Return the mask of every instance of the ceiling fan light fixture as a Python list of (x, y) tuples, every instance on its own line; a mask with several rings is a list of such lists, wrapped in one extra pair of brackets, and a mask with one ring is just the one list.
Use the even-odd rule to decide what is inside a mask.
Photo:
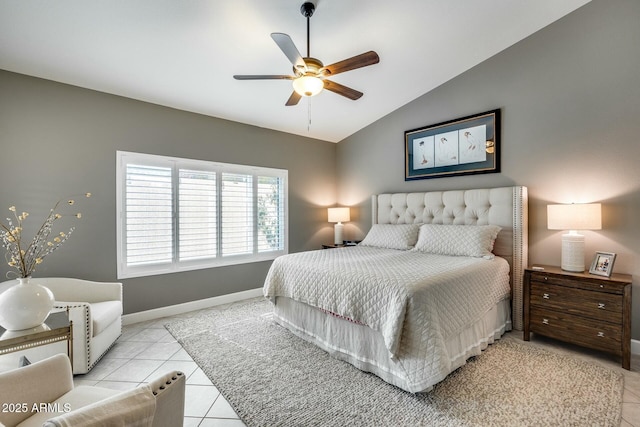
[(295, 91), (300, 95), (305, 97), (309, 97), (314, 96), (321, 92), (324, 86), (323, 80), (315, 76), (304, 75), (293, 80), (292, 84)]

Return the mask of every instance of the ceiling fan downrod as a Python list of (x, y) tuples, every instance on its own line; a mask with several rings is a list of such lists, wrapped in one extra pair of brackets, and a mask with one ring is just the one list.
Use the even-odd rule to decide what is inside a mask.
[(301, 5), (300, 11), (303, 16), (307, 19), (307, 57), (311, 57), (310, 52), (310, 18), (313, 14), (315, 10), (315, 5), (311, 2), (306, 2)]

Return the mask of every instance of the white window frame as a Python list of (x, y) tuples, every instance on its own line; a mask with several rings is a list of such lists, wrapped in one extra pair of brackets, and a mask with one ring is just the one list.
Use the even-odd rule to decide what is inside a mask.
[[(267, 261), (288, 253), (288, 170), (180, 158), (121, 151), (116, 151), (116, 158), (117, 260), (117, 277), (120, 279), (165, 274), (230, 265)], [(257, 236), (257, 176), (276, 177), (283, 179), (280, 193), (284, 195), (283, 206), (282, 250), (258, 252), (257, 237), (254, 240), (252, 254), (224, 255), (218, 250), (216, 256), (202, 260), (188, 261), (178, 261), (177, 256), (178, 217), (176, 196), (178, 189), (178, 173), (180, 169), (200, 170), (209, 172), (216, 171), (218, 183), (222, 173), (235, 173), (253, 176), (254, 185), (253, 198), (253, 221), (254, 235)], [(174, 230), (172, 234), (173, 260), (169, 263), (131, 266), (127, 264), (126, 211), (126, 182), (127, 164), (168, 167), (172, 168), (173, 214)], [(216, 198), (218, 207), (217, 223), (219, 232), (217, 235), (219, 249), (222, 243), (220, 206), (221, 200), (219, 191)], [(222, 187), (218, 184), (218, 190)]]

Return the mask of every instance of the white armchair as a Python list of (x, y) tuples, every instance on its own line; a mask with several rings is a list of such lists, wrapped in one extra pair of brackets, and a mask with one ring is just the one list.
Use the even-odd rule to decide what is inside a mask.
[(54, 309), (69, 309), (69, 319), (73, 322), (73, 374), (86, 374), (115, 343), (117, 339), (121, 334), (123, 308), (122, 299), (122, 284), (117, 282), (97, 282), (71, 278), (38, 278), (33, 281), (49, 288), (54, 295), (55, 300)]
[[(33, 281), (49, 288), (55, 296), (54, 311), (68, 310), (70, 320), (73, 322), (73, 374), (85, 374), (92, 368), (113, 345), (121, 333), (123, 307), (122, 300), (122, 284), (113, 282), (97, 282), (71, 278), (34, 278)], [(0, 283), (0, 289), (10, 286), (11, 282)]]
[(6, 410), (0, 411), (0, 426), (14, 427), (44, 426), (49, 427), (74, 426), (117, 426), (174, 427), (183, 425), (185, 398), (185, 376), (179, 371), (170, 371), (150, 382), (127, 391), (120, 391), (94, 386), (74, 386), (70, 363), (66, 355), (59, 354), (24, 367), (0, 373), (0, 402), (7, 403)]

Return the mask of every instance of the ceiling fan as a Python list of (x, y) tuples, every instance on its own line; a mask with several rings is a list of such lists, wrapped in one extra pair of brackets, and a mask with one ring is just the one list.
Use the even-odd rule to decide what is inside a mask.
[(290, 106), (297, 105), (301, 98), (314, 96), (325, 89), (353, 100), (359, 99), (364, 93), (327, 79), (343, 72), (379, 63), (379, 57), (376, 52), (371, 51), (325, 66), (320, 60), (310, 56), (310, 44), (309, 40), (310, 18), (315, 10), (315, 4), (306, 1), (300, 8), (301, 13), (307, 20), (307, 57), (302, 57), (292, 40), (286, 33), (272, 33), (271, 37), (291, 62), (293, 66), (293, 75), (233, 75), (236, 80), (262, 80), (277, 79), (292, 80), (294, 90), (285, 105)]

